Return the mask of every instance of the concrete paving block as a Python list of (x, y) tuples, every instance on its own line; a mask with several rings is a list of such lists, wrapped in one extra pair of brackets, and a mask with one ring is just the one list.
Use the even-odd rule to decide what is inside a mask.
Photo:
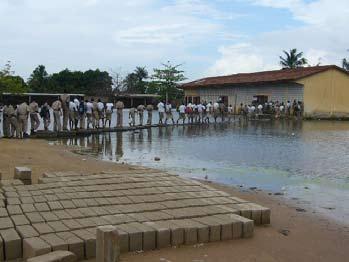
[(241, 217), (235, 214), (224, 214), (220, 215), (218, 215), (214, 216), (216, 217), (228, 220), (232, 223), (232, 233), (233, 239), (238, 239), (242, 237), (242, 227), (243, 227), (242, 223), (243, 222), (238, 219), (237, 218)]
[(41, 214), (37, 212), (34, 212), (30, 213), (26, 213), (26, 216), (31, 223), (32, 224), (37, 223), (41, 223), (45, 222), (44, 218), (40, 215)]
[(30, 168), (26, 167), (15, 167), (14, 174), (14, 179), (27, 180), (31, 180), (31, 176), (32, 172)]
[(96, 239), (96, 261), (106, 262), (117, 261), (119, 260), (120, 254), (120, 249), (119, 238), (117, 230), (114, 226), (102, 226), (97, 228), (96, 233), (97, 238)]
[(7, 198), (6, 201), (8, 205), (20, 205), (22, 202), (21, 203), (20, 198), (16, 197), (10, 197), (12, 198)]
[(22, 239), (29, 238), (38, 237), (39, 235), (39, 233), (30, 225), (24, 225), (22, 226), (17, 226), (16, 229), (19, 234), (20, 235)]
[(210, 242), (220, 241), (221, 237), (221, 226), (217, 221), (210, 219), (208, 218), (210, 217), (202, 217), (200, 218), (195, 218), (192, 220), (198, 221), (198, 222), (208, 226), (210, 230), (210, 234), (209, 238)]
[(232, 223), (229, 219), (225, 219), (221, 217), (217, 216), (211, 216), (210, 218), (214, 219), (219, 223), (221, 224), (221, 240), (224, 241), (233, 239), (233, 227)]
[(50, 252), (50, 253), (43, 255), (31, 258), (26, 261), (28, 262), (74, 262), (78, 261), (77, 258), (77, 257), (74, 253), (67, 251), (63, 251), (59, 250), (59, 251)]
[(57, 221), (60, 219), (52, 212), (40, 212), (40, 214), (44, 219), (46, 222)]
[(36, 210), (33, 204), (22, 204), (20, 205), (23, 212), (25, 213), (36, 212)]
[(188, 245), (192, 245), (198, 243), (198, 234), (197, 229), (188, 219), (184, 219), (182, 220), (173, 220), (173, 222), (182, 227), (183, 227), (184, 231), (184, 244)]
[(22, 209), (21, 210), (20, 205), (9, 205), (7, 206), (7, 210), (9, 214), (10, 215), (14, 215), (23, 214)]
[(130, 223), (129, 226), (133, 226), (136, 227), (142, 231), (143, 235), (143, 250), (145, 251), (154, 250), (156, 247), (156, 231), (155, 229), (144, 224), (139, 223), (137, 222), (133, 222), (135, 223)]
[(51, 211), (60, 219), (58, 220), (72, 219), (72, 218), (69, 214), (69, 213), (64, 210), (57, 210), (55, 211)]
[(74, 205), (73, 201), (69, 200), (63, 200), (59, 202), (61, 203), (61, 204), (64, 208), (65, 209), (72, 209), (76, 208), (75, 203)]
[(85, 216), (77, 209), (66, 209), (65, 211), (74, 219), (82, 218)]
[(55, 234), (59, 237), (65, 241), (68, 245), (68, 250), (76, 255), (78, 260), (79, 261), (84, 259), (84, 241), (72, 233), (70, 232), (60, 232)]
[(34, 205), (35, 209), (39, 212), (46, 212), (50, 211), (50, 210), (49, 206), (45, 203), (34, 203)]
[(73, 230), (82, 229), (83, 227), (82, 225), (77, 222), (78, 221), (73, 219), (70, 219), (66, 220), (62, 220), (61, 222), (65, 225), (71, 230)]
[(33, 238), (27, 238), (23, 240), (23, 258), (27, 259), (30, 258), (42, 255), (51, 252), (51, 246), (43, 240), (41, 238), (35, 237)]
[(206, 225), (194, 220), (190, 220), (190, 222), (193, 227), (197, 228), (197, 242), (200, 243), (205, 243), (209, 242), (210, 238), (210, 230), (209, 226)]
[(60, 210), (64, 209), (63, 208), (63, 207), (59, 201), (51, 201), (53, 202), (48, 202), (49, 208), (50, 206), (51, 211)]
[(245, 238), (249, 238), (253, 236), (254, 228), (254, 224), (253, 220), (248, 219), (244, 217), (238, 216), (237, 215), (236, 219), (241, 221), (242, 223), (242, 237)]
[(167, 220), (165, 221), (157, 221), (157, 223), (166, 228), (170, 228), (171, 234), (171, 246), (179, 246), (183, 244), (184, 244), (184, 228), (178, 225), (171, 220)]
[(0, 230), (11, 228), (15, 227), (14, 226), (12, 220), (8, 217), (1, 217), (0, 220)]
[(8, 217), (8, 212), (6, 208), (0, 208), (0, 217)]
[(8, 230), (4, 230), (0, 231), (0, 234), (3, 240), (4, 246), (4, 251), (5, 259), (8, 260), (12, 260), (17, 259), (22, 257), (22, 241), (16, 230), (12, 229), (6, 229)]
[[(42, 195), (33, 195), (33, 200), (34, 198), (35, 203), (42, 203), (47, 202), (47, 199)], [(39, 193), (38, 191), (37, 193)]]
[(25, 225), (29, 225), (30, 223), (30, 222), (26, 217), (25, 215), (15, 215), (11, 216), (11, 218), (15, 226)]
[(52, 228), (46, 223), (35, 223), (37, 224), (32, 224), (32, 225), (36, 230), (37, 231), (38, 231), (40, 235), (45, 234), (53, 233), (55, 232), (53, 228)]
[(85, 207), (87, 208), (79, 208), (78, 210), (86, 217), (96, 217), (97, 215), (91, 208)]
[(53, 228), (54, 232), (64, 232), (69, 231), (69, 228), (66, 226), (60, 221), (50, 221), (52, 222), (47, 222), (48, 225), (52, 228)]
[(52, 233), (48, 234), (42, 235), (40, 235), (41, 240), (42, 239), (50, 245), (52, 249), (52, 251), (61, 250), (68, 250), (68, 245), (63, 239), (59, 238), (56, 234)]
[(129, 251), (131, 252), (138, 251), (142, 251), (143, 249), (142, 244), (143, 246), (143, 235), (141, 230), (135, 227), (129, 226), (129, 224), (120, 224), (122, 225), (117, 225), (116, 228), (120, 230), (128, 233), (129, 239)]
[(30, 196), (28, 197), (21, 197), (20, 199), (22, 204), (32, 204), (36, 202), (34, 200), (33, 197)]
[(153, 228), (156, 230), (156, 247), (159, 249), (169, 247), (171, 244), (171, 232), (170, 228), (163, 225), (159, 223), (155, 222), (144, 222), (144, 224)]
[(58, 201), (58, 197), (54, 194), (49, 194), (45, 195), (45, 196), (48, 202), (53, 202)]
[(86, 230), (76, 230), (71, 232), (84, 241), (85, 251), (84, 249), (86, 259), (95, 258), (96, 256), (96, 235), (91, 233)]

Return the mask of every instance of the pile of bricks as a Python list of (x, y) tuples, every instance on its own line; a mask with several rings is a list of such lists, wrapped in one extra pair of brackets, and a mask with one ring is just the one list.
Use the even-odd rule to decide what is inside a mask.
[(156, 171), (149, 171), (141, 169), (127, 171), (120, 173), (115, 172), (94, 174), (86, 174), (71, 172), (62, 172), (46, 173), (36, 185), (9, 184), (3, 185), (0, 190), (0, 243), (0, 261), (15, 259), (23, 257), (28, 258), (59, 250), (68, 250), (75, 254), (78, 260), (93, 258), (96, 256), (96, 230), (97, 226), (114, 225), (120, 233), (120, 244), (121, 252), (148, 250), (165, 247), (251, 237), (254, 225), (270, 224), (270, 209), (237, 198), (196, 181)]

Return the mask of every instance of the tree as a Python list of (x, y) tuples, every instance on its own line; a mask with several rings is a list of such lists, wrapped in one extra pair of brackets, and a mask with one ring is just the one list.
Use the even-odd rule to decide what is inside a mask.
[(349, 71), (349, 59), (348, 61), (345, 57), (342, 61), (342, 65), (343, 69), (346, 69), (344, 70)]
[(152, 77), (153, 81), (158, 85), (158, 93), (161, 97), (167, 101), (170, 99), (181, 99), (183, 95), (183, 91), (177, 87), (179, 83), (187, 79), (184, 75), (184, 71), (179, 69), (183, 65), (180, 64), (173, 66), (169, 60), (167, 63), (162, 63), (162, 68), (155, 68)]
[(111, 74), (113, 89), (113, 93), (115, 94), (119, 94), (124, 91), (124, 86), (125, 88), (124, 82), (124, 78), (121, 72), (121, 68), (120, 67), (117, 71), (111, 70)]
[(280, 56), (280, 63), (284, 70), (285, 69), (287, 68), (292, 69), (302, 67), (307, 64), (307, 59), (303, 57), (303, 52), (301, 52), (297, 53), (297, 49), (291, 49), (289, 52), (285, 51), (282, 52), (285, 54), (285, 57)]
[(31, 91), (36, 92), (47, 92), (49, 88), (48, 87), (48, 74), (46, 70), (44, 65), (40, 65), (36, 68), (35, 68), (28, 81), (28, 85)]
[(15, 73), (12, 69), (11, 63), (9, 60), (1, 71), (0, 69), (0, 94), (5, 92), (14, 93), (23, 93), (28, 91), (27, 85), (26, 84), (24, 80), (19, 76), (15, 76), (14, 73)]
[(147, 84), (144, 80), (148, 78), (149, 76), (148, 72), (145, 67), (136, 67), (136, 68), (133, 72), (128, 74), (125, 79), (124, 81), (125, 91), (131, 93), (145, 94), (147, 88)]

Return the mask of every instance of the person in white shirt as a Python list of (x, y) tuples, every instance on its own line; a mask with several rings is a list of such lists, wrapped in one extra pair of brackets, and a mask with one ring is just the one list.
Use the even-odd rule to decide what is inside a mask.
[(86, 103), (86, 112), (87, 122), (87, 126), (88, 130), (90, 127), (90, 123), (93, 127), (93, 119), (92, 115), (93, 111), (93, 103), (89, 101), (87, 102)]
[(78, 117), (78, 109), (76, 105), (73, 101), (70, 101), (69, 104), (69, 122), (70, 130), (73, 130), (75, 126), (75, 129), (77, 129)]
[(161, 100), (157, 105), (159, 116), (159, 125), (160, 123), (163, 124), (164, 113), (165, 111), (165, 106), (163, 102)]
[(197, 107), (198, 115), (198, 122), (200, 123), (204, 121), (203, 116), (205, 109), (206, 109), (204, 105), (200, 103)]
[(213, 107), (212, 102), (209, 102), (206, 106), (205, 112), (205, 116), (204, 119), (206, 123), (209, 123), (210, 121), (210, 117), (212, 113), (212, 109)]
[(174, 124), (175, 123), (172, 112), (172, 106), (170, 102), (167, 102), (165, 107), (166, 113), (165, 126), (167, 123), (167, 121), (171, 119), (172, 120), (172, 124)]
[(215, 123), (217, 122), (217, 119), (220, 113), (219, 104), (220, 103), (216, 102), (213, 104), (213, 115)]
[(108, 121), (109, 123), (109, 129), (111, 126), (111, 122), (112, 116), (114, 105), (113, 103), (107, 103), (106, 106), (106, 111), (105, 109), (106, 114), (105, 123), (105, 127), (107, 124)]
[(80, 104), (80, 101), (76, 98), (75, 97), (74, 102), (77, 108), (79, 108)]
[(179, 113), (179, 117), (177, 121), (177, 126), (179, 122), (181, 120), (182, 120), (184, 125), (186, 117), (186, 106), (182, 103), (179, 107), (178, 109)]
[(258, 108), (258, 113), (261, 114), (263, 113), (263, 105), (261, 104), (259, 104), (257, 108)]
[(228, 121), (230, 122), (233, 115), (233, 106), (230, 104), (227, 108), (228, 113), (227, 111), (228, 115)]
[(105, 124), (104, 121), (104, 103), (100, 100), (102, 99), (98, 99), (97, 107), (98, 111), (98, 121), (97, 125), (99, 128), (100, 124), (99, 126), (100, 123), (98, 122), (102, 121), (102, 125), (104, 129), (105, 126), (103, 125)]

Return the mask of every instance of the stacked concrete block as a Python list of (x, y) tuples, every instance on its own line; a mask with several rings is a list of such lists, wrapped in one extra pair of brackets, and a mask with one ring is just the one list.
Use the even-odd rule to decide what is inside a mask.
[(15, 167), (14, 175), (14, 179), (17, 179), (23, 182), (23, 184), (28, 185), (32, 184), (32, 172), (30, 168), (26, 167)]
[(3, 243), (2, 247), (4, 247), (3, 252), (4, 258), (7, 260), (13, 260), (18, 259), (22, 257), (22, 241), (15, 229), (11, 228), (12, 229), (8, 229), (0, 231), (0, 234), (2, 238), (3, 242)]
[(51, 246), (43, 240), (41, 238), (35, 237), (33, 238), (27, 238), (23, 240), (23, 258), (27, 259), (30, 258), (46, 254), (50, 252), (51, 252)]
[(120, 248), (119, 237), (117, 229), (113, 226), (103, 226), (97, 228), (96, 251), (96, 260), (102, 262), (114, 262), (119, 261), (120, 253)]
[(55, 251), (47, 254), (31, 258), (26, 261), (29, 262), (74, 262), (78, 261), (76, 256), (74, 253), (67, 251)]

